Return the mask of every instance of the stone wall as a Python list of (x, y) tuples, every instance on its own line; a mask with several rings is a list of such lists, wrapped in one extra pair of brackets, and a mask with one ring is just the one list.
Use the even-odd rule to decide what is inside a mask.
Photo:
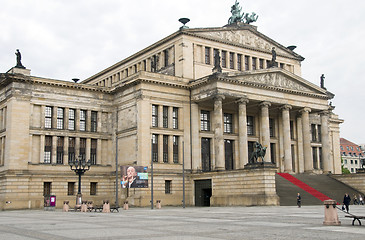
[(358, 173), (354, 174), (348, 174), (336, 175), (332, 175), (333, 178), (346, 184), (359, 191), (363, 193), (365, 193), (365, 173)]

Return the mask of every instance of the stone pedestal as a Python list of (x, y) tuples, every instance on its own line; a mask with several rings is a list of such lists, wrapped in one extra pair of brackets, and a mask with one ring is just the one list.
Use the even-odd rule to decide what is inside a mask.
[(12, 68), (11, 69), (7, 71), (7, 73), (14, 74), (22, 74), (28, 76), (30, 76), (31, 69), (21, 68), (14, 67)]
[(323, 225), (332, 225), (336, 226), (341, 225), (341, 222), (339, 221), (337, 212), (336, 205), (337, 202), (334, 200), (325, 200), (324, 203), (324, 220)]

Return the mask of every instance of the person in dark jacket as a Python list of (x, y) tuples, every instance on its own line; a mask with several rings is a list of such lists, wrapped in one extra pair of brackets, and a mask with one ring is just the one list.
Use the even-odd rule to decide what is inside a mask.
[(348, 193), (346, 193), (343, 200), (343, 205), (345, 205), (347, 213), (348, 211), (349, 213), (349, 207), (351, 200), (350, 195), (349, 197)]
[(299, 192), (297, 195), (297, 205), (300, 209), (301, 205), (301, 197)]

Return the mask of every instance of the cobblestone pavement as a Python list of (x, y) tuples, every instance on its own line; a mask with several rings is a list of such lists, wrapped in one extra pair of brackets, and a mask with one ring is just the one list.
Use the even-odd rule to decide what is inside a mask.
[[(100, 213), (62, 212), (58, 208), (55, 212), (38, 210), (6, 211), (0, 212), (0, 240), (34, 239), (51, 240), (86, 239), (90, 240), (97, 239), (131, 239), (135, 240), (142, 239), (184, 240), (191, 239), (201, 240), (216, 239), (232, 239), (236, 240), (247, 239), (358, 239), (365, 238), (365, 219), (363, 222), (364, 226), (360, 226), (356, 223), (352, 226), (352, 219), (346, 218), (344, 212), (338, 211), (341, 226), (324, 226), (324, 206), (304, 206), (300, 208), (279, 206), (281, 207), (209, 207), (205, 208), (189, 207), (184, 209), (175, 207), (163, 207), (162, 209), (132, 208), (126, 211), (121, 209), (119, 213)], [(365, 216), (365, 206), (350, 206), (351, 213)]]

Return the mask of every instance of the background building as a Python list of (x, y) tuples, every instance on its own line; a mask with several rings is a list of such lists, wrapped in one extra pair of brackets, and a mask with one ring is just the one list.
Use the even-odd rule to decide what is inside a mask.
[[(275, 189), (275, 172), (304, 173), (341, 173), (339, 130), (340, 120), (327, 101), (335, 96), (325, 89), (301, 78), (301, 62), (305, 59), (289, 48), (285, 47), (259, 32), (256, 26), (242, 23), (234, 23), (223, 27), (190, 29), (185, 27), (148, 47), (79, 83), (69, 82), (31, 76), (30, 70), (15, 67), (0, 76), (0, 209), (19, 208), (38, 208), (43, 206), (43, 196), (56, 195), (58, 206), (65, 200), (74, 201), (78, 177), (69, 169), (68, 162), (78, 158), (90, 159), (92, 167), (82, 178), (82, 191), (84, 199), (100, 202), (104, 199), (115, 199), (117, 188), (119, 201), (128, 200), (131, 205), (146, 206), (150, 204), (151, 188), (131, 189), (121, 189), (115, 171), (121, 166), (129, 165), (148, 166), (150, 170), (152, 160), (154, 171), (154, 196), (166, 205), (180, 205), (183, 197), (183, 160), (186, 177), (185, 182), (186, 204), (191, 205), (278, 205), (278, 200)], [(264, 167), (253, 168), (249, 162), (256, 141), (267, 147)], [(211, 72), (219, 66), (223, 71)], [(220, 59), (215, 58), (219, 52)]]
[(354, 143), (344, 138), (340, 138), (340, 147), (341, 151), (342, 163), (343, 167), (348, 169), (351, 173), (356, 173), (356, 169), (358, 169), (362, 167), (362, 161), (364, 158), (364, 152), (361, 148), (361, 146)]

